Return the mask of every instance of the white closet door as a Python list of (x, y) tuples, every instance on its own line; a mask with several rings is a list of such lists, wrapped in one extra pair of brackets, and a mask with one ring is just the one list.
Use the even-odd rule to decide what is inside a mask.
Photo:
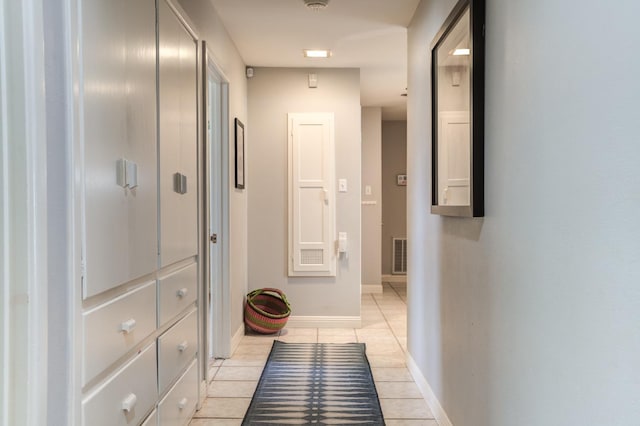
[(332, 113), (289, 113), (289, 276), (336, 276), (336, 258), (334, 238), (335, 218), (335, 199), (334, 176), (335, 165), (334, 146), (334, 117)]
[[(83, 1), (82, 13), (83, 25), (81, 52), (84, 75), (82, 86), (84, 109), (85, 212), (86, 232), (86, 277), (83, 297), (87, 298), (155, 271), (157, 264), (157, 162), (156, 133), (156, 41), (155, 0), (120, 0), (98, 1)], [(130, 168), (126, 182), (118, 179), (125, 159)]]
[(159, 4), (159, 123), (160, 171), (160, 246), (161, 268), (197, 254), (197, 202), (198, 185), (197, 164), (197, 44), (164, 0)]

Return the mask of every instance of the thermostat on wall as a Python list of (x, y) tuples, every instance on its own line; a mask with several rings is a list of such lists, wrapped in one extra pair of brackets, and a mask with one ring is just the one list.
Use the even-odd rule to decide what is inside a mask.
[(405, 174), (401, 174), (397, 175), (397, 185), (400, 186), (406, 186), (407, 184), (407, 175)]

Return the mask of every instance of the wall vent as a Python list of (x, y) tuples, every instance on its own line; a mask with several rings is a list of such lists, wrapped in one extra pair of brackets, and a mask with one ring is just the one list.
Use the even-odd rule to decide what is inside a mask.
[(323, 254), (324, 253), (322, 249), (300, 249), (301, 256), (300, 263), (302, 265), (321, 265), (324, 263)]
[(407, 269), (407, 238), (392, 238), (392, 253), (393, 263), (392, 274), (397, 275), (406, 275)]

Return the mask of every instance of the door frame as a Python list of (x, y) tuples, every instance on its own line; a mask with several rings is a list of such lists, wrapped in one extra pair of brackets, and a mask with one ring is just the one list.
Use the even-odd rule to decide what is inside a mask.
[[(205, 41), (201, 41), (202, 63), (202, 100), (203, 168), (204, 172), (203, 193), (203, 230), (205, 230), (203, 252), (203, 314), (203, 364), (205, 362), (207, 382), (211, 379), (208, 375), (208, 363), (211, 358), (228, 358), (231, 354), (231, 320), (229, 262), (230, 235), (229, 230), (229, 81), (216, 62), (215, 58)], [(219, 131), (219, 144), (212, 141), (208, 130), (209, 122), (209, 80), (215, 81), (220, 86)], [(218, 237), (218, 242), (220, 271), (217, 276), (217, 284), (214, 286), (211, 257), (211, 245), (210, 236), (215, 230)], [(212, 214), (216, 213), (213, 206), (213, 190), (220, 191), (216, 197), (219, 203), (218, 216), (219, 229), (215, 229)]]
[(24, 0), (20, 2), (0, 0), (0, 203), (0, 350), (0, 424), (21, 424), (33, 426), (47, 423), (48, 325), (47, 176), (46, 102), (45, 91), (44, 23), (43, 2), (36, 0)]

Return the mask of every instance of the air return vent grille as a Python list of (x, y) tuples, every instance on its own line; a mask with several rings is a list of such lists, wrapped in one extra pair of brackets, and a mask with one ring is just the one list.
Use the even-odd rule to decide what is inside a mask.
[(402, 275), (406, 275), (407, 269), (407, 238), (392, 238), (392, 251), (393, 263), (392, 274)]
[(321, 265), (324, 263), (323, 254), (323, 249), (303, 249), (299, 252), (301, 252), (301, 256), (300, 265)]

